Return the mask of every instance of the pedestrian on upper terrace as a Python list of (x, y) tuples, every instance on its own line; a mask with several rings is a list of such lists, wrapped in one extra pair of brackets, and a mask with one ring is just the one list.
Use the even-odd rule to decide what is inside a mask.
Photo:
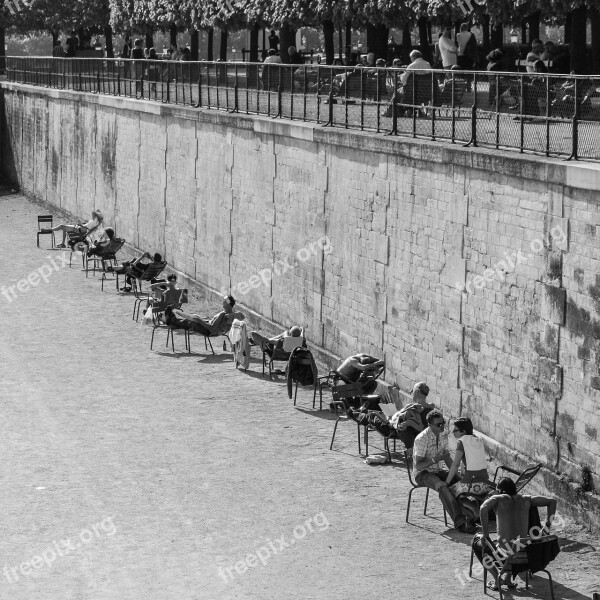
[(301, 55), (295, 46), (290, 46), (288, 49), (288, 58), (289, 56), (288, 64), (296, 64), (300, 65), (304, 63), (303, 59)]
[(463, 70), (470, 70), (477, 66), (478, 60), (478, 54), (476, 37), (473, 33), (469, 31), (469, 27), (468, 23), (463, 23), (460, 28), (460, 32), (456, 37), (458, 48), (457, 65)]
[(140, 60), (145, 58), (143, 49), (142, 44), (143, 44), (142, 40), (138, 38), (139, 39), (136, 39), (134, 43), (134, 47), (131, 51), (130, 57), (131, 59)]
[(75, 31), (71, 31), (71, 34), (69, 38), (67, 38), (66, 43), (67, 46), (66, 55), (69, 59), (76, 56), (76, 52), (79, 47), (79, 41)]
[(270, 34), (268, 38), (269, 44), (269, 49), (275, 51), (276, 54), (279, 50), (279, 44), (280, 40), (275, 31), (272, 28)]
[(441, 55), (442, 65), (444, 69), (450, 69), (457, 64), (458, 50), (456, 44), (452, 38), (452, 30), (450, 26), (445, 26), (442, 34), (439, 39), (438, 44), (440, 55)]
[[(443, 415), (438, 409), (430, 411), (427, 417), (428, 427), (418, 435), (414, 442), (413, 453), (413, 469), (415, 482), (419, 485), (427, 487), (438, 492), (441, 501), (446, 511), (452, 519), (456, 529), (465, 533), (474, 533), (476, 529), (472, 521), (465, 515), (461, 506), (451, 492), (447, 482), (448, 474), (452, 464), (448, 446), (448, 439), (444, 432), (446, 422)], [(445, 463), (447, 469), (440, 467), (439, 462)]]
[(534, 63), (541, 59), (541, 56), (544, 50), (544, 46), (541, 40), (537, 39), (532, 41), (532, 50), (528, 54), (526, 58), (526, 68), (527, 72), (531, 73), (535, 72), (534, 67)]

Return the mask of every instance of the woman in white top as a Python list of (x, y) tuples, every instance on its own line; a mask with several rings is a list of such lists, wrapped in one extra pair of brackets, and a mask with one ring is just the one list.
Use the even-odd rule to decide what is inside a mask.
[[(473, 434), (473, 426), (471, 420), (466, 417), (460, 417), (454, 421), (453, 434), (457, 440), (457, 448), (454, 459), (446, 480), (450, 490), (454, 496), (464, 493), (469, 493), (477, 496), (486, 494), (494, 489), (488, 478), (487, 465), (483, 440), (477, 436)], [(457, 474), (461, 462), (464, 466), (461, 479), (456, 484), (450, 485)]]
[(94, 210), (92, 213), (92, 219), (85, 223), (75, 225), (67, 224), (62, 224), (52, 228), (52, 231), (62, 231), (63, 236), (61, 243), (56, 247), (61, 248), (65, 248), (65, 241), (67, 233), (79, 233), (83, 234), (87, 232), (92, 233), (99, 227), (103, 220), (103, 217), (100, 211)]

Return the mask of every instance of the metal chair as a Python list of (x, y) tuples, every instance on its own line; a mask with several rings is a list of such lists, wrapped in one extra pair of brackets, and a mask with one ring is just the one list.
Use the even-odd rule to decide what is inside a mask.
[(532, 480), (542, 467), (541, 463), (527, 468), (521, 472), (505, 465), (501, 465), (496, 469), (493, 481), (496, 483), (499, 471), (503, 470), (518, 476), (515, 485), (518, 493)]
[[(406, 516), (406, 522), (409, 523), (409, 514), (411, 503), (412, 498), (412, 494), (416, 489), (421, 488), (426, 489), (426, 495), (424, 509), (423, 514), (426, 515), (427, 508), (428, 504), (429, 494), (430, 488), (426, 486), (416, 484), (413, 479), (412, 474), (412, 469), (413, 465), (412, 457), (409, 457), (408, 453), (406, 450), (404, 453), (405, 464), (407, 471), (410, 483), (412, 487), (409, 493), (407, 505)], [(447, 515), (445, 508), (443, 508), (444, 512), (444, 517), (445, 525), (448, 526)]]
[[(37, 218), (38, 225), (37, 238), (37, 247), (39, 248), (40, 235), (51, 235), (52, 247), (53, 249), (55, 246), (55, 233), (52, 229), (53, 223), (53, 215), (39, 215)], [(49, 227), (43, 227), (44, 224), (49, 224)]]
[[(503, 576), (509, 573), (519, 573), (525, 571), (525, 575), (526, 589), (529, 589), (529, 577), (531, 573), (529, 566), (527, 551), (521, 549), (534, 546), (551, 543), (557, 543), (558, 538), (554, 535), (548, 535), (537, 538), (527, 537), (511, 542), (511, 553), (502, 564), (498, 574), (499, 583), (498, 588), (500, 600), (504, 599), (501, 582)], [(495, 558), (496, 568), (501, 561), (498, 555), (498, 549), (492, 545), (484, 537), (483, 541), (492, 554)], [(553, 580), (550, 572), (546, 569), (539, 569), (548, 576), (550, 588), (551, 599), (554, 600)], [(487, 595), (487, 581), (488, 571), (484, 566), (483, 575), (483, 580), (484, 594)], [(469, 576), (472, 576), (472, 570), (474, 551), (472, 546), (471, 551)]]
[[(332, 388), (333, 398), (332, 405), (336, 411), (342, 410), (344, 414), (342, 415), (338, 415), (336, 420), (330, 445), (330, 451), (332, 449), (336, 433), (339, 422), (343, 415), (345, 417), (349, 407), (347, 400), (359, 397), (361, 400), (363, 387), (361, 383), (357, 382), (343, 385), (337, 385)], [(357, 428), (358, 446), (359, 454), (361, 454), (360, 423), (357, 422)], [(348, 416), (346, 420), (350, 421), (351, 420)]]
[(267, 366), (269, 373), (269, 379), (272, 379), (272, 373), (281, 374), (282, 372), (274, 369), (274, 362), (287, 362), (293, 350), (298, 347), (306, 347), (306, 340), (304, 336), (304, 331), (302, 328), (300, 337), (293, 337), (289, 336), (281, 339), (273, 346), (267, 345), (262, 347), (263, 355), (263, 377)]
[(141, 303), (145, 301), (148, 302), (150, 295), (142, 293), (142, 281), (151, 281), (160, 275), (167, 265), (167, 261), (163, 261), (150, 263), (138, 276), (129, 268), (127, 273), (131, 278), (135, 297), (132, 320), (138, 320)]
[(94, 275), (98, 267), (100, 267), (102, 271), (102, 291), (105, 278), (106, 280), (107, 267), (111, 262), (113, 265), (117, 265), (116, 254), (122, 248), (125, 243), (125, 240), (120, 238), (113, 238), (105, 247), (100, 249), (97, 253), (87, 257), (86, 272), (86, 277), (87, 279), (90, 268), (90, 262), (93, 266)]

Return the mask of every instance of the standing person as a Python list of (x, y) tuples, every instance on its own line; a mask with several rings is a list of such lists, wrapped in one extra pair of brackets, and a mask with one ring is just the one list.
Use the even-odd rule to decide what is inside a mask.
[(541, 56), (544, 50), (544, 46), (541, 40), (537, 39), (532, 41), (532, 50), (528, 54), (526, 58), (526, 69), (529, 74), (535, 72), (534, 63), (541, 59)]
[(67, 47), (66, 56), (71, 58), (76, 56), (76, 52), (79, 47), (79, 41), (75, 31), (71, 31), (71, 35), (67, 38), (66, 43)]
[[(547, 532), (550, 528), (557, 504), (556, 499), (540, 496), (522, 496), (518, 494), (513, 480), (509, 478), (502, 478), (497, 485), (497, 493), (484, 502), (481, 507), (481, 515), (482, 533), (474, 536), (472, 543), (474, 553), (482, 564), (490, 573), (495, 580), (488, 583), (488, 587), (493, 590), (498, 590), (500, 585), (506, 585), (511, 588), (515, 588), (516, 584), (512, 581), (510, 573), (500, 582), (498, 567), (502, 568), (502, 564), (513, 552), (511, 548), (513, 543), (519, 544), (519, 539), (528, 537), (533, 534), (529, 528), (529, 513), (531, 507), (547, 507), (547, 519), (543, 531)], [(496, 513), (497, 541), (493, 541), (490, 537), (489, 526), (489, 515), (492, 510)], [(559, 553), (558, 542), (554, 543), (544, 554), (543, 559), (546, 565)]]
[(304, 64), (304, 61), (301, 54), (300, 54), (295, 46), (290, 46), (288, 49), (288, 53), (289, 59), (288, 64), (297, 64), (299, 65)]
[(452, 29), (447, 25), (444, 29), (442, 34), (439, 39), (438, 44), (439, 49), (442, 61), (442, 65), (444, 69), (450, 69), (457, 64), (457, 60), (458, 52), (456, 44), (452, 38)]
[(130, 58), (131, 50), (131, 37), (126, 35), (120, 57), (126, 59)]
[(57, 39), (57, 40), (53, 48), (53, 57), (56, 58), (64, 58), (66, 54), (66, 53), (62, 45), (61, 39)]
[(414, 442), (413, 453), (413, 467), (414, 479), (417, 485), (425, 486), (438, 492), (441, 501), (446, 511), (452, 519), (456, 529), (465, 533), (474, 533), (476, 529), (472, 522), (464, 514), (461, 506), (451, 492), (447, 483), (448, 471), (439, 466), (439, 462), (444, 462), (449, 471), (452, 463), (448, 447), (448, 439), (444, 432), (446, 422), (443, 415), (438, 409), (430, 411), (427, 417), (428, 427), (418, 435)]
[(478, 64), (477, 43), (475, 35), (469, 31), (469, 27), (468, 23), (463, 23), (460, 28), (460, 32), (456, 37), (458, 48), (457, 65), (463, 70), (469, 70), (474, 68)]
[(132, 59), (139, 60), (144, 59), (144, 51), (142, 46), (143, 44), (142, 39), (139, 38), (135, 40), (133, 49), (131, 50), (130, 57)]
[(279, 50), (279, 46), (280, 40), (275, 31), (272, 28), (270, 34), (268, 38), (269, 44), (269, 50), (274, 50), (276, 54)]

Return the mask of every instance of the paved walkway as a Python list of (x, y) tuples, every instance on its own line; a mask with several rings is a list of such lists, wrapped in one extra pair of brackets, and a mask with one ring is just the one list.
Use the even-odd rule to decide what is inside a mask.
[[(423, 494), (417, 491), (410, 525), (403, 522), (409, 483), (402, 463), (375, 468), (365, 465), (357, 453), (354, 426), (341, 424), (334, 452), (328, 450), (333, 424), (331, 414), (311, 410), (312, 390), (299, 391), (299, 407), (293, 408), (282, 384), (262, 379), (257, 358), (247, 373), (234, 370), (230, 355), (215, 343), (216, 356), (207, 355), (196, 337), (193, 355), (149, 350), (150, 329), (131, 321), (132, 298), (109, 286), (102, 294), (98, 278), (86, 278), (79, 268), (62, 267), (62, 251), (48, 251), (49, 237), (42, 237), (42, 250), (35, 247), (36, 214), (47, 212), (18, 195), (0, 195), (0, 236), (4, 248), (0, 285), (11, 286), (29, 277), (34, 286), (20, 288), (10, 302), (0, 287), (0, 396), (2, 403), (0, 445), (3, 461), (0, 501), (2, 516), (0, 598), (10, 600), (181, 600), (274, 599), (368, 600), (388, 597), (418, 599), (482, 598), (481, 579), (468, 583), (462, 573), (469, 567), (469, 537), (445, 528), (439, 501), (432, 496), (430, 516), (422, 516)], [(600, 558), (593, 541), (571, 523), (562, 534), (563, 551), (553, 565), (556, 598), (583, 599), (600, 590)], [(549, 598), (547, 582), (535, 577), (532, 592), (517, 591), (518, 598)], [(206, 315), (218, 309), (197, 302), (195, 307)], [(45, 273), (47, 281), (36, 280), (35, 273)], [(183, 349), (182, 337), (176, 337), (176, 348)]]

